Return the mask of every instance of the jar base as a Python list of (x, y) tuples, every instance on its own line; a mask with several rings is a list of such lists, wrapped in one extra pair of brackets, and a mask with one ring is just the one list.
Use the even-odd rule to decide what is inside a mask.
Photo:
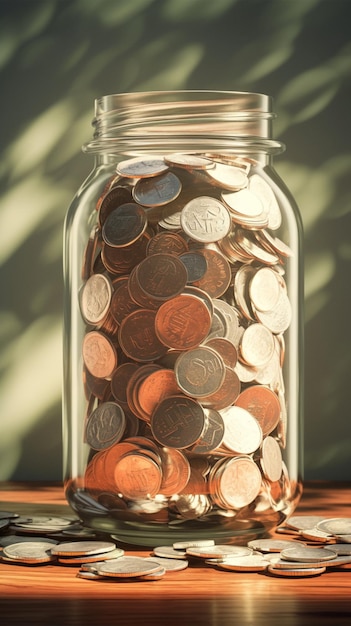
[(147, 505), (145, 501), (143, 512), (133, 510), (133, 506), (124, 508), (106, 508), (107, 500), (114, 495), (100, 493), (100, 499), (105, 501), (105, 506), (98, 501), (87, 491), (82, 489), (72, 492), (69, 488), (66, 493), (67, 500), (72, 508), (79, 516), (85, 527), (99, 533), (107, 534), (120, 543), (145, 547), (170, 546), (179, 541), (188, 541), (196, 539), (213, 539), (216, 543), (225, 544), (246, 545), (248, 541), (264, 536), (274, 531), (294, 512), (302, 493), (302, 483), (295, 483), (294, 495), (287, 501), (282, 499), (274, 504), (261, 496), (252, 504), (238, 511), (213, 509), (200, 517), (193, 519), (182, 519), (170, 512), (168, 507), (158, 507), (151, 499), (148, 504), (154, 511), (144, 512)]

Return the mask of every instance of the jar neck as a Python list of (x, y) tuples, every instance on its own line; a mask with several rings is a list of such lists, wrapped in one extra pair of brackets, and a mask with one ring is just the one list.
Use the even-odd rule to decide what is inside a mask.
[(83, 151), (102, 157), (104, 162), (117, 155), (135, 156), (139, 154), (181, 151), (200, 152), (218, 150), (236, 154), (263, 155), (276, 154), (284, 150), (283, 144), (272, 139), (272, 121), (275, 115), (272, 109), (272, 99), (267, 95), (247, 92), (201, 91), (168, 91), (107, 95), (95, 101), (94, 133), (93, 140), (83, 146)]

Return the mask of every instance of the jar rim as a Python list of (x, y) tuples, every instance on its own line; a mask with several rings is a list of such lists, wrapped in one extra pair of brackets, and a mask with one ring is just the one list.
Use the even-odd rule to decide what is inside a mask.
[[(106, 95), (95, 100), (95, 116), (92, 123), (94, 130), (94, 139), (83, 146), (83, 152), (115, 154), (120, 151), (130, 154), (134, 154), (133, 150), (149, 151), (154, 148), (156, 152), (170, 144), (173, 150), (180, 146), (184, 149), (201, 149), (209, 141), (213, 147), (224, 148), (235, 144), (236, 149), (240, 148), (239, 143), (250, 141), (252, 150), (278, 152), (282, 150), (282, 144), (272, 141), (273, 101), (272, 97), (261, 93), (237, 91), (187, 90), (171, 90), (122, 93)], [(258, 141), (253, 145), (254, 137)]]

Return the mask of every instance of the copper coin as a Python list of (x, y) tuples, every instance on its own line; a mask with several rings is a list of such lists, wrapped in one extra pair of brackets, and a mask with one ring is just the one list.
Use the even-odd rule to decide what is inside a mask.
[(147, 219), (145, 210), (140, 206), (135, 203), (128, 203), (119, 206), (110, 213), (105, 222), (102, 229), (102, 237), (106, 244), (113, 247), (124, 247), (136, 241), (145, 231), (147, 224)]
[(154, 299), (162, 301), (177, 295), (182, 291), (186, 284), (187, 280), (187, 272), (185, 266), (175, 255), (164, 253), (158, 253), (147, 257), (136, 267), (136, 279), (143, 292)]
[(195, 296), (181, 294), (167, 301), (161, 305), (156, 314), (155, 323), (157, 336), (164, 345), (176, 349), (185, 350), (197, 346), (204, 340), (208, 333), (211, 325), (211, 319), (209, 311), (205, 303)]
[(241, 392), (235, 403), (236, 405), (245, 409), (251, 413), (257, 420), (260, 424), (264, 436), (272, 432), (279, 422), (281, 409), (278, 397), (272, 390), (265, 386), (261, 385), (252, 385)]
[(113, 317), (117, 324), (121, 324), (124, 318), (128, 316), (131, 312), (135, 311), (140, 307), (132, 299), (130, 294), (128, 282), (128, 278), (126, 278), (117, 284), (111, 299), (110, 311)]
[(107, 192), (102, 199), (99, 209), (99, 222), (101, 226), (105, 223), (106, 219), (113, 210), (123, 204), (130, 203), (132, 202), (132, 197), (130, 188), (118, 185), (114, 187)]
[(140, 309), (129, 314), (122, 322), (119, 329), (119, 343), (124, 353), (130, 358), (139, 362), (148, 362), (153, 361), (159, 358), (167, 352), (166, 346), (162, 344), (155, 332), (155, 320), (156, 314), (154, 311), (146, 309)]
[(111, 381), (111, 391), (113, 395), (117, 402), (127, 403), (127, 393), (126, 391), (128, 382), (133, 374), (139, 369), (139, 365), (137, 363), (127, 362), (118, 366), (114, 372)]
[(84, 336), (82, 350), (84, 363), (91, 374), (99, 378), (110, 378), (117, 365), (117, 353), (115, 348), (110, 339), (98, 331), (91, 331)]
[(88, 241), (84, 252), (82, 266), (82, 279), (87, 280), (91, 276), (96, 258), (97, 249), (100, 242), (101, 232), (99, 227), (96, 224), (92, 229), (90, 233)]
[(163, 447), (161, 451), (162, 465), (162, 480), (160, 488), (160, 493), (165, 496), (169, 497), (181, 492), (186, 486), (190, 477), (190, 465), (188, 460), (184, 454), (179, 450), (175, 448), (169, 448)]
[(147, 248), (147, 255), (158, 253), (163, 253), (179, 255), (188, 251), (188, 246), (185, 240), (179, 233), (171, 232), (159, 232), (152, 237), (149, 242)]
[(154, 437), (158, 442), (167, 447), (181, 449), (187, 448), (195, 444), (201, 436), (204, 429), (206, 420), (204, 412), (200, 404), (194, 399), (180, 395), (175, 395), (164, 399), (156, 408), (151, 418), (151, 429)]
[(139, 365), (138, 369), (131, 375), (127, 384), (126, 393), (128, 406), (133, 413), (143, 420), (149, 420), (149, 415), (144, 411), (139, 402), (139, 388), (142, 382), (152, 373), (162, 368), (157, 363), (147, 363), (143, 365)]
[(194, 282), (194, 285), (205, 291), (213, 298), (218, 298), (223, 295), (230, 285), (231, 277), (231, 271), (229, 263), (221, 253), (211, 249), (202, 249), (202, 253), (205, 257), (207, 262), (207, 270), (202, 279)]
[(199, 398), (204, 397), (216, 392), (221, 386), (223, 382), (225, 374), (225, 367), (222, 359), (216, 351), (206, 346), (200, 346), (184, 352), (176, 360), (174, 371), (177, 382), (181, 390), (187, 395)]
[(149, 235), (147, 233), (143, 233), (143, 235), (133, 242), (124, 247), (115, 247), (108, 245), (104, 242), (102, 243), (101, 258), (103, 265), (111, 274), (126, 274), (132, 270), (145, 256), (148, 243), (150, 239)]
[(149, 207), (155, 207), (165, 205), (177, 198), (181, 192), (182, 186), (178, 177), (173, 172), (167, 172), (159, 176), (150, 178), (144, 178), (139, 180), (134, 187), (132, 192), (134, 200), (144, 206)]
[(166, 369), (162, 368), (155, 371), (147, 376), (141, 383), (138, 390), (138, 397), (139, 403), (144, 412), (151, 417), (151, 415), (161, 400), (168, 396), (176, 394), (180, 391), (179, 390), (174, 371), (170, 369)]
[(102, 450), (112, 445), (120, 440), (123, 435), (125, 427), (125, 418), (123, 410), (117, 403), (111, 402), (104, 402), (97, 407), (89, 417), (86, 425), (85, 438), (90, 447), (96, 450)]
[(205, 397), (201, 398), (201, 402), (204, 407), (209, 407), (218, 410), (222, 410), (233, 404), (237, 399), (240, 393), (241, 385), (238, 375), (233, 369), (226, 367), (225, 370), (225, 374), (223, 382), (218, 391), (217, 391), (212, 394)]
[(159, 491), (162, 480), (162, 475), (159, 465), (148, 455), (144, 454), (140, 450), (128, 452), (119, 459), (116, 464), (114, 473), (114, 477), (117, 488), (125, 498), (132, 500), (141, 498), (154, 497)]
[(101, 468), (102, 478), (105, 484), (105, 489), (111, 489), (112, 493), (116, 491), (116, 487), (114, 475), (116, 464), (121, 457), (127, 453), (133, 451), (138, 450), (138, 445), (125, 441), (121, 441), (113, 445), (104, 451), (104, 454), (102, 458), (102, 464)]
[(236, 347), (232, 342), (227, 339), (223, 337), (214, 337), (208, 340), (207, 340), (205, 344), (218, 352), (222, 358), (225, 365), (233, 369), (234, 369), (237, 363), (238, 356)]

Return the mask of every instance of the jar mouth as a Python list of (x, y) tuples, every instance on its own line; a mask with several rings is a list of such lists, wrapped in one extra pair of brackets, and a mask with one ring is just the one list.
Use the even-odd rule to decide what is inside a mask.
[(272, 122), (275, 116), (272, 98), (266, 94), (234, 91), (183, 90), (181, 91), (159, 91), (126, 93), (106, 95), (95, 100), (95, 116), (93, 120), (94, 135), (92, 140), (83, 146), (83, 152), (113, 154), (119, 152), (134, 154), (134, 149), (140, 151), (157, 151), (168, 146), (171, 150), (178, 149), (181, 145), (182, 150), (200, 150), (210, 146), (229, 150), (231, 145), (237, 149), (248, 149), (248, 140), (253, 151), (280, 152), (283, 148), (282, 143), (271, 140)]

